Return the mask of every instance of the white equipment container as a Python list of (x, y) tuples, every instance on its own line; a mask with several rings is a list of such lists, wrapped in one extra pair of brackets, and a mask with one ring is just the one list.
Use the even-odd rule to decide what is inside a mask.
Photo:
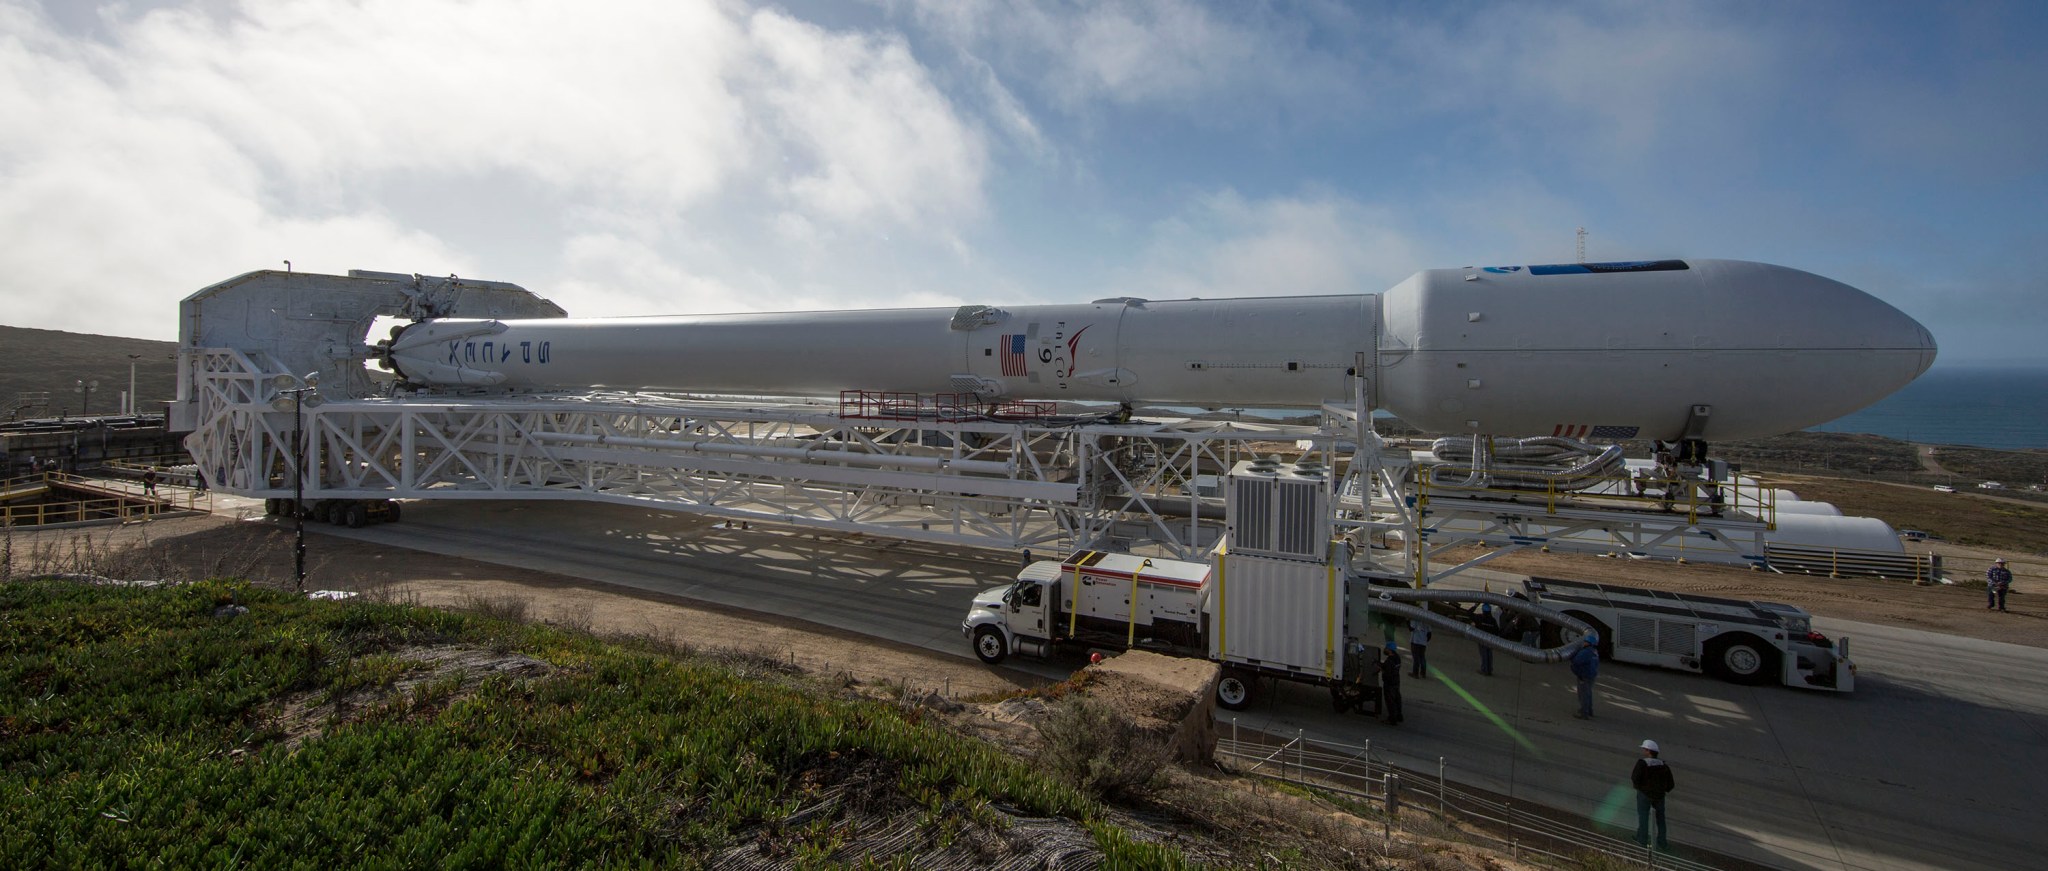
[(1216, 579), (1208, 656), (1214, 661), (1244, 665), (1285, 677), (1304, 678), (1317, 682), (1343, 679), (1344, 589), (1333, 565), (1218, 552), (1214, 558)]

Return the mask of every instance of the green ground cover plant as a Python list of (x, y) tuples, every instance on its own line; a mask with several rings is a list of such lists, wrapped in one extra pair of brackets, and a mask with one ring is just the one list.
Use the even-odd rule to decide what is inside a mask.
[[(1109, 822), (1096, 800), (996, 748), (920, 723), (914, 709), (840, 698), (791, 678), (745, 676), (717, 660), (608, 644), (587, 634), (399, 604), (309, 601), (288, 593), (219, 581), (152, 588), (31, 580), (0, 584), (0, 867), (244, 866), (249, 867), (700, 867), (743, 847), (807, 865), (901, 864), (901, 857), (848, 855), (857, 820), (816, 810), (837, 795), (837, 807), (908, 810), (937, 850), (965, 830), (1000, 830), (1012, 816), (1071, 820), (1116, 867), (1190, 867), (1178, 852), (1141, 842)], [(448, 650), (473, 652), (463, 669), (446, 668)]]

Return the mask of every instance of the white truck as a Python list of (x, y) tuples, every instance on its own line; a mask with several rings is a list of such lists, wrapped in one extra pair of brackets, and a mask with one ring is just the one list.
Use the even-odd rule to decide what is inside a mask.
[[(1216, 693), (1218, 704), (1234, 710), (1247, 706), (1263, 680), (1286, 680), (1328, 687), (1338, 711), (1377, 697), (1372, 668), (1387, 627), (1366, 625), (1375, 618), (1424, 620), (1450, 632), (1475, 629), (1424, 609), (1372, 591), (1369, 580), (1344, 576), (1349, 554), (1331, 535), (1328, 470), (1314, 463), (1239, 462), (1224, 479), (1227, 534), (1205, 563), (1084, 550), (1061, 561), (1039, 561), (1024, 568), (1013, 583), (977, 594), (961, 627), (979, 658), (992, 665), (1015, 653), (1045, 657), (1060, 648), (1144, 648), (1210, 660), (1223, 666)], [(1454, 594), (1530, 610), (1550, 619), (1563, 619), (1555, 611), (1498, 594)], [(1525, 658), (1559, 660), (1563, 651), (1541, 651), (1489, 637), (1484, 640)]]
[(977, 594), (961, 628), (980, 660), (994, 665), (1013, 653), (1047, 657), (1060, 647), (1143, 648), (1208, 659), (1225, 665), (1217, 690), (1217, 703), (1236, 710), (1249, 704), (1261, 676), (1331, 686), (1346, 680), (1344, 588), (1332, 564), (1233, 555), (1219, 548), (1209, 564), (1083, 550), (1062, 561), (1038, 561), (1022, 569), (1014, 583)]
[(1529, 600), (1583, 621), (1597, 631), (1602, 659), (1704, 673), (1740, 684), (1781, 683), (1788, 686), (1848, 692), (1854, 690), (1855, 666), (1849, 657), (1847, 638), (1832, 641), (1812, 628), (1810, 613), (1789, 604), (1737, 600), (1552, 578), (1533, 578), (1525, 584)]

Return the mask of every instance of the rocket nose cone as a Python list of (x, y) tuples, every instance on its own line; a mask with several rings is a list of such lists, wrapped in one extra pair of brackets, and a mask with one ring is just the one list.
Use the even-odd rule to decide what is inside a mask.
[(1938, 347), (1930, 331), (1916, 322), (1914, 326), (1919, 327), (1920, 338), (1921, 360), (1918, 370), (1915, 374), (1915, 378), (1924, 373), (1931, 367), (1938, 354)]

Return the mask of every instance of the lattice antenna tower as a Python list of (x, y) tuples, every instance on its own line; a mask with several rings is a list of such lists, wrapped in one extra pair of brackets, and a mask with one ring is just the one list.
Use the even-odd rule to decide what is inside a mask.
[(1586, 241), (1588, 233), (1586, 229), (1582, 226), (1576, 229), (1576, 262), (1583, 263), (1586, 261)]

